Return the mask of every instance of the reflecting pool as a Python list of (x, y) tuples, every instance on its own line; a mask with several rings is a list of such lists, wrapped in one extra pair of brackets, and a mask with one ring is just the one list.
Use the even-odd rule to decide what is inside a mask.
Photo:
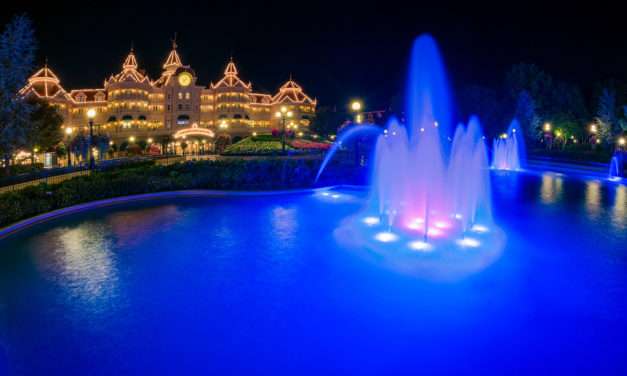
[[(220, 374), (547, 374), (627, 374), (627, 186), (600, 180), (576, 180), (557, 174), (532, 174), (492, 171), (493, 214), (504, 235), (502, 251), (487, 263), (464, 274), (441, 278), (389, 262), (389, 255), (362, 245), (354, 247), (341, 236), (342, 222), (361, 213), (368, 196), (365, 190), (348, 188), (299, 194), (245, 197), (198, 198), (140, 203), (87, 212), (41, 224), (0, 241), (0, 374), (88, 374), (187, 373)], [(425, 265), (441, 256), (437, 247), (429, 248), (417, 241), (409, 244), (387, 242), (385, 252), (402, 254), (414, 264)], [(459, 244), (459, 252), (473, 253), (472, 243)], [(363, 219), (362, 226), (376, 226), (377, 219)], [(482, 228), (473, 238), (480, 239)]]

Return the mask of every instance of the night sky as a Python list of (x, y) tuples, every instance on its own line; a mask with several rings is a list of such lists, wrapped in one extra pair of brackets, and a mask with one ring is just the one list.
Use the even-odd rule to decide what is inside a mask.
[(591, 88), (595, 81), (612, 77), (627, 81), (627, 28), (624, 14), (617, 8), (594, 3), (595, 8), (576, 5), (574, 1), (561, 6), (526, 2), (505, 2), (499, 7), (472, 2), (472, 6), (446, 5), (443, 1), (413, 2), (409, 5), (396, 5), (391, 1), (375, 3), (338, 1), (331, 3), (295, 0), (292, 4), (266, 4), (260, 0), (250, 5), (244, 1), (201, 2), (175, 1), (166, 6), (156, 2), (129, 1), (122, 3), (100, 0), (80, 3), (19, 1), (3, 6), (0, 22), (4, 25), (16, 12), (26, 12), (34, 21), (39, 42), (38, 61), (43, 64), (45, 56), (66, 89), (100, 87), (105, 78), (121, 69), (121, 64), (133, 42), (141, 69), (146, 69), (151, 78), (157, 78), (170, 47), (170, 40), (177, 31), (180, 57), (198, 73), (200, 85), (219, 80), (229, 56), (233, 55), (243, 79), (252, 81), (256, 91), (274, 93), (291, 72), (295, 80), (303, 85), (307, 93), (318, 98), (321, 104), (344, 106), (351, 97), (364, 97), (368, 109), (383, 108), (394, 94), (402, 90), (411, 39), (424, 32), (431, 32), (440, 43), (453, 85), (478, 84), (492, 86), (501, 85), (506, 70), (511, 64), (522, 61), (536, 63), (558, 79), (577, 83), (585, 90)]

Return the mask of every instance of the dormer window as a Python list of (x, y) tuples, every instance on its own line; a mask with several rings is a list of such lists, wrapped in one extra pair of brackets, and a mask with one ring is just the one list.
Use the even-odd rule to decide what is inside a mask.
[(95, 96), (95, 100), (98, 101), (103, 101), (105, 100), (105, 96), (104, 93), (100, 92), (98, 92)]
[(86, 95), (83, 93), (79, 93), (76, 97), (77, 102), (85, 102), (86, 100)]

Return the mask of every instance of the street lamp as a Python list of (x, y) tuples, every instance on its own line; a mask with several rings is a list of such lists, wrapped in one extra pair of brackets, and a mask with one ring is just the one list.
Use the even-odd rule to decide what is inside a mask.
[(275, 114), (276, 117), (281, 120), (282, 130), (282, 136), (281, 140), (282, 144), (282, 152), (285, 153), (286, 147), (285, 139), (286, 133), (286, 119), (288, 118), (292, 118), (293, 116), (293, 112), (288, 110), (286, 106), (281, 106), (280, 111), (277, 111)]
[(360, 124), (361, 124), (363, 120), (363, 116), (361, 112), (363, 108), (363, 103), (359, 100), (353, 100), (350, 105), (350, 107), (351, 111), (355, 113), (355, 123)]
[(590, 127), (590, 131), (592, 134), (596, 134), (598, 130), (596, 125), (595, 124), (591, 124)]
[(546, 132), (550, 132), (551, 130), (551, 124), (547, 122), (547, 123), (544, 124), (544, 131)]
[(69, 168), (72, 165), (71, 160), (71, 136), (73, 132), (73, 128), (71, 127), (66, 127), (65, 129), (65, 133), (67, 137), (67, 157), (68, 159), (67, 162)]
[(93, 107), (87, 110), (87, 115), (89, 123), (89, 141), (88, 145), (89, 149), (89, 169), (92, 171), (95, 166), (95, 162), (92, 148), (93, 138), (93, 121), (96, 115), (96, 111)]

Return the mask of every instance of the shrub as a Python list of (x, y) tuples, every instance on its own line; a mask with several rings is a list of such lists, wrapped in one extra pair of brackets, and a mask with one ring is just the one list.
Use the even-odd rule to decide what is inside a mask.
[[(5, 226), (16, 221), (56, 209), (91, 201), (136, 194), (187, 189), (245, 190), (266, 190), (312, 187), (319, 167), (320, 159), (290, 159), (221, 160), (213, 161), (188, 162), (165, 166), (160, 166), (147, 163), (114, 169), (97, 171), (89, 175), (79, 177), (54, 185), (41, 184), (18, 191), (0, 194), (0, 226)], [(338, 163), (325, 170), (323, 184), (359, 183), (364, 181), (364, 170)]]

